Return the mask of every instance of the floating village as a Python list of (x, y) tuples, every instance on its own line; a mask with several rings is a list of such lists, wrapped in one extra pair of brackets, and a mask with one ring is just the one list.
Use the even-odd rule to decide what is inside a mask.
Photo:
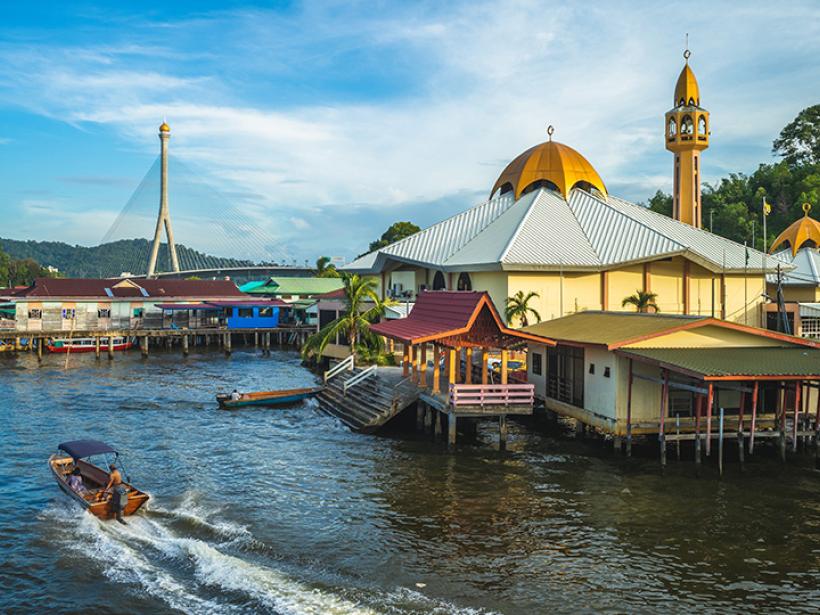
[[(146, 275), (106, 279), (41, 278), (29, 286), (0, 290), (0, 348), (9, 352), (60, 353), (68, 364), (72, 354), (94, 352), (97, 359), (132, 349), (148, 359), (153, 347), (187, 355), (192, 347), (217, 347), (229, 355), (235, 345), (267, 351), (284, 345), (300, 349), (320, 376), (320, 385), (303, 393), (317, 396), (321, 408), (355, 431), (372, 434), (397, 423), (431, 433), (452, 445), (479, 421), (497, 421), (499, 442), (505, 445), (508, 418), (537, 416), (570, 421), (576, 433), (601, 439), (630, 456), (636, 443), (656, 449), (660, 464), (682, 452), (697, 464), (717, 455), (720, 468), (729, 450), (742, 461), (762, 446), (776, 446), (780, 457), (806, 451), (817, 456), (820, 427), (820, 228), (809, 207), (762, 253), (703, 229), (700, 168), (710, 141), (710, 119), (688, 58), (675, 85), (672, 108), (665, 114), (664, 144), (673, 157), (673, 217), (668, 217), (614, 196), (591, 164), (578, 150), (549, 137), (513, 159), (489, 188), (489, 200), (340, 267), (341, 277), (311, 277), (308, 271), (251, 279), (257, 271), (213, 272), (212, 279), (194, 279), (179, 270), (168, 202), (167, 154), (171, 131), (167, 122), (160, 126), (162, 173), (159, 214)], [(300, 398), (300, 391), (243, 392), (240, 399), (222, 399), (223, 407), (280, 403)], [(390, 358), (388, 366), (357, 355), (355, 335), (377, 337)], [(172, 270), (156, 271), (163, 230)], [(514, 297), (529, 296), (523, 310), (511, 317), (508, 307)], [(650, 299), (645, 303), (623, 300), (637, 291)], [(240, 273), (250, 280), (238, 286), (233, 278)]]

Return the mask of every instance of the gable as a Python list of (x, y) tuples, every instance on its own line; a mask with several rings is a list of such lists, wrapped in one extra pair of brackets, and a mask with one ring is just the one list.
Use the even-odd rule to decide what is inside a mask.
[(621, 348), (702, 348), (729, 347), (775, 347), (792, 346), (788, 342), (764, 336), (756, 333), (732, 329), (717, 325), (711, 324), (688, 330), (675, 331), (621, 346)]

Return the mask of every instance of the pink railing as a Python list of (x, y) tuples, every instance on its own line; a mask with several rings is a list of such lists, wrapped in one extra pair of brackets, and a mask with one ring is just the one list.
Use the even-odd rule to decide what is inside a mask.
[(452, 407), (469, 406), (532, 406), (534, 402), (534, 384), (526, 384), (488, 385), (450, 384), (449, 400)]

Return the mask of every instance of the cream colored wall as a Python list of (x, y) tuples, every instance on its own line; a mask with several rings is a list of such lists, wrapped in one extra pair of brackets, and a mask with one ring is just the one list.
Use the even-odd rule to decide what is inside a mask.
[[(720, 285), (719, 276), (714, 275), (709, 271), (693, 263), (690, 266), (690, 302), (689, 313), (695, 315), (720, 317)], [(714, 290), (715, 300), (713, 313), (712, 296), (712, 288), (714, 278)]]
[(580, 311), (601, 309), (601, 286), (599, 273), (566, 273), (562, 276), (557, 272), (545, 272), (541, 273), (508, 273), (508, 293), (511, 297), (520, 290), (526, 293), (532, 291), (537, 292), (539, 296), (529, 304), (536, 309), (543, 320), (549, 320)]
[(627, 345), (623, 348), (702, 348), (725, 347), (767, 347), (784, 346), (783, 342), (773, 339), (745, 332), (713, 326), (705, 326), (696, 329), (676, 332)]
[[(527, 369), (527, 383), (534, 384), (535, 397), (542, 400), (546, 398), (546, 379), (547, 367), (546, 346), (539, 344), (528, 344)], [(535, 354), (540, 354), (542, 358), (542, 373), (538, 375), (532, 373), (532, 356)]]
[[(506, 298), (512, 293), (508, 291), (508, 273), (500, 271), (494, 271), (490, 272), (479, 272), (471, 273), (470, 276), (473, 290), (480, 291), (487, 291), (491, 298), (502, 319), (504, 318), (506, 303)], [(454, 283), (457, 283), (457, 275), (454, 274)]]
[(762, 326), (762, 313), (761, 306), (764, 300), (761, 295), (765, 292), (764, 278), (760, 276), (726, 275), (725, 279), (726, 313), (726, 320), (754, 326)]
[(649, 264), (650, 278), (650, 291), (657, 294), (656, 302), (661, 313), (683, 314), (685, 308), (683, 291), (684, 281), (684, 259), (676, 258), (668, 261), (657, 261)]
[[(791, 286), (784, 286), (784, 296), (786, 301), (797, 302), (816, 302), (820, 301), (820, 287), (810, 286), (805, 287)], [(776, 286), (772, 284), (768, 284), (768, 291), (771, 297), (776, 293)]]
[(621, 305), (624, 298), (633, 294), (638, 290), (643, 290), (643, 265), (634, 265), (614, 270), (608, 271), (608, 310), (617, 311), (634, 311), (634, 308), (629, 306), (624, 307)]
[(391, 289), (394, 285), (398, 284), (402, 285), (404, 291), (410, 291), (415, 293), (417, 288), (416, 283), (416, 275), (414, 271), (394, 271), (389, 274), (388, 288)]
[[(615, 354), (610, 351), (594, 348), (584, 348), (584, 403), (585, 409), (600, 415), (615, 419), (617, 384), (618, 379)], [(595, 373), (590, 375), (590, 363), (595, 365)], [(605, 377), (605, 367), (610, 367), (610, 377)]]

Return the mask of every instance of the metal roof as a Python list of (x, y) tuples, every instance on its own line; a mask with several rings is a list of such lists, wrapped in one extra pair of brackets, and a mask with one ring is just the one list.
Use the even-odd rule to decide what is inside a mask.
[(628, 349), (620, 351), (625, 355), (647, 360), (674, 369), (678, 369), (703, 376), (707, 379), (712, 378), (751, 377), (801, 377), (807, 379), (820, 379), (820, 349), (800, 347), (744, 347), (742, 348), (711, 348), (707, 350), (696, 348)]
[(608, 346), (629, 340), (656, 335), (695, 322), (708, 320), (707, 317), (675, 315), (660, 315), (643, 313), (586, 311), (528, 326), (522, 330), (532, 334), (550, 339), (587, 344), (595, 344)]
[(263, 285), (249, 289), (248, 294), (255, 295), (316, 295), (328, 293), (343, 287), (345, 282), (340, 278), (313, 278), (291, 277), (272, 277)]
[[(809, 247), (803, 247), (794, 255), (789, 247), (773, 254), (773, 256), (796, 268), (784, 274), (784, 285), (791, 286), (820, 286), (820, 252), (817, 248)], [(776, 283), (778, 276), (770, 274), (766, 279), (771, 283)]]
[(514, 202), (509, 194), (497, 197), (348, 264), (341, 269), (375, 274), (383, 270), (389, 261), (417, 264), (447, 271), (494, 269), (519, 270), (600, 270), (627, 263), (645, 261), (673, 255), (683, 255), (713, 271), (756, 273), (764, 269), (774, 270), (781, 261), (710, 232), (696, 228), (615, 197), (607, 198), (578, 189), (572, 190), (567, 201), (560, 193), (542, 188), (524, 195)]

